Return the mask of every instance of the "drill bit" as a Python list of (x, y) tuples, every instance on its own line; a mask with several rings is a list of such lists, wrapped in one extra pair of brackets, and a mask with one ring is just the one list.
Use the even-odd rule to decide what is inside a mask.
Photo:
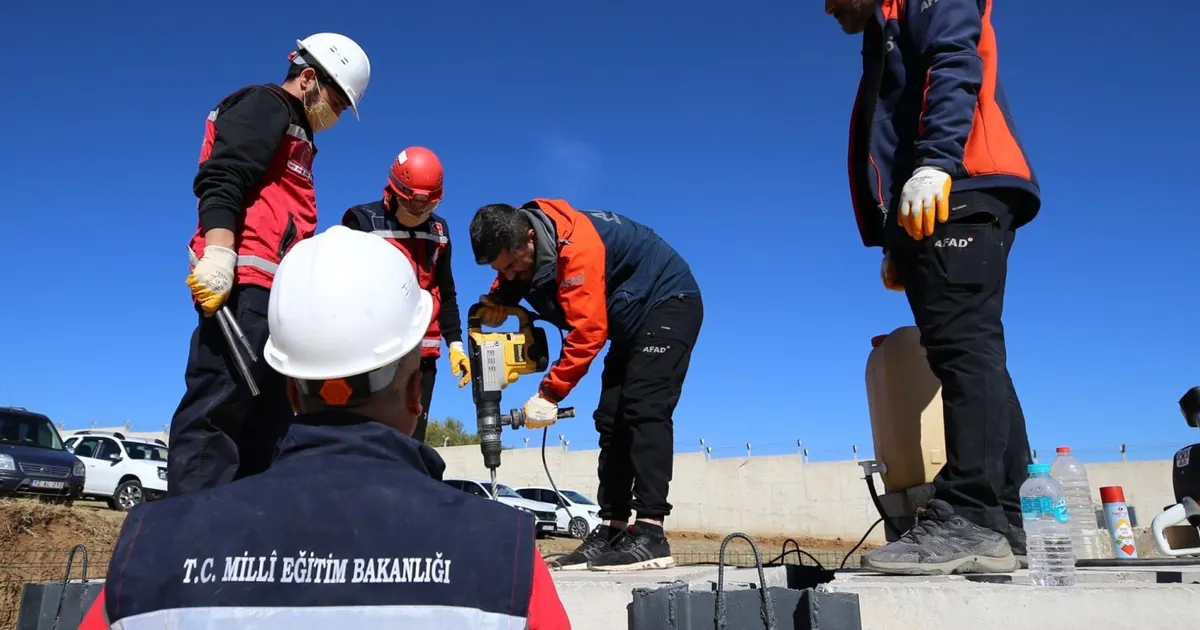
[(491, 489), (491, 493), (493, 500), (498, 500), (497, 489), (496, 470), (491, 468), (490, 473)]

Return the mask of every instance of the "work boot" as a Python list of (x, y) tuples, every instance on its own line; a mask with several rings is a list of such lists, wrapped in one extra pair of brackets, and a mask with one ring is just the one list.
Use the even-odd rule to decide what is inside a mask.
[(1021, 527), (1010, 524), (1006, 532), (1006, 536), (1013, 554), (1019, 564), (1019, 568), (1025, 569), (1028, 568), (1026, 533)]
[(1018, 569), (1018, 564), (1005, 534), (980, 526), (955, 513), (952, 507), (944, 501), (935, 499), (924, 508), (917, 510), (917, 523), (896, 541), (863, 554), (861, 564), (862, 568), (883, 573), (911, 575), (939, 575), (969, 573), (1007, 573)]
[(620, 540), (615, 543), (611, 549), (589, 563), (587, 567), (594, 571), (631, 571), (647, 569), (660, 569), (675, 566), (669, 543), (661, 526), (638, 521), (634, 523)]
[(588, 562), (600, 556), (611, 548), (614, 543), (626, 534), (626, 530), (613, 527), (603, 524), (598, 525), (586, 536), (581, 544), (573, 551), (547, 563), (548, 567), (553, 570), (582, 570), (587, 568)]

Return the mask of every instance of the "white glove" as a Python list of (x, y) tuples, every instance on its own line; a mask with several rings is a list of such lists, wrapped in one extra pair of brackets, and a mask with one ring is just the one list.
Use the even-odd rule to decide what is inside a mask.
[(525, 417), (525, 427), (533, 429), (543, 428), (554, 424), (557, 420), (558, 408), (557, 404), (543, 398), (540, 394), (536, 394), (524, 404), (523, 410)]
[(913, 239), (920, 240), (933, 233), (935, 224), (947, 222), (949, 213), (949, 199), (952, 181), (948, 174), (934, 167), (924, 166), (915, 170), (903, 187), (900, 200), (898, 222)]
[(205, 315), (210, 316), (220, 309), (232, 291), (238, 255), (233, 249), (217, 246), (206, 246), (203, 251), (203, 255), (190, 272), (186, 281), (195, 299), (200, 305)]

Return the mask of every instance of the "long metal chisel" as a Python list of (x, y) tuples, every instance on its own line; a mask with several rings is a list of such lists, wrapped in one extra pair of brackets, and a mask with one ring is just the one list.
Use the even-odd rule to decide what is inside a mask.
[[(256, 397), (259, 393), (259, 389), (239, 348), (239, 345), (245, 349), (253, 361), (257, 362), (257, 356), (236, 320), (229, 311), (227, 305), (222, 305), (217, 313), (217, 319), (239, 372), (249, 387), (252, 397)], [(188, 251), (190, 263), (193, 268), (199, 260), (189, 246)]]

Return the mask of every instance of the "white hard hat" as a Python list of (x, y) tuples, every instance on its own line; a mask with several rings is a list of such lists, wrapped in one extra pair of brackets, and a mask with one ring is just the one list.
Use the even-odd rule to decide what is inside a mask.
[(369, 58), (361, 47), (352, 39), (337, 33), (317, 33), (301, 40), (297, 40), (297, 44), (303, 55), (316, 64), (335, 81), (349, 99), (349, 105), (358, 120), (359, 114), (357, 107), (369, 85), (371, 70)]
[(433, 307), (431, 295), (420, 287), (411, 262), (402, 251), (378, 236), (336, 225), (313, 237), (300, 241), (284, 256), (275, 275), (270, 292), (268, 311), (269, 336), (264, 351), (266, 362), (279, 373), (300, 380), (329, 380), (364, 374), (395, 363), (419, 345), (431, 321)]

